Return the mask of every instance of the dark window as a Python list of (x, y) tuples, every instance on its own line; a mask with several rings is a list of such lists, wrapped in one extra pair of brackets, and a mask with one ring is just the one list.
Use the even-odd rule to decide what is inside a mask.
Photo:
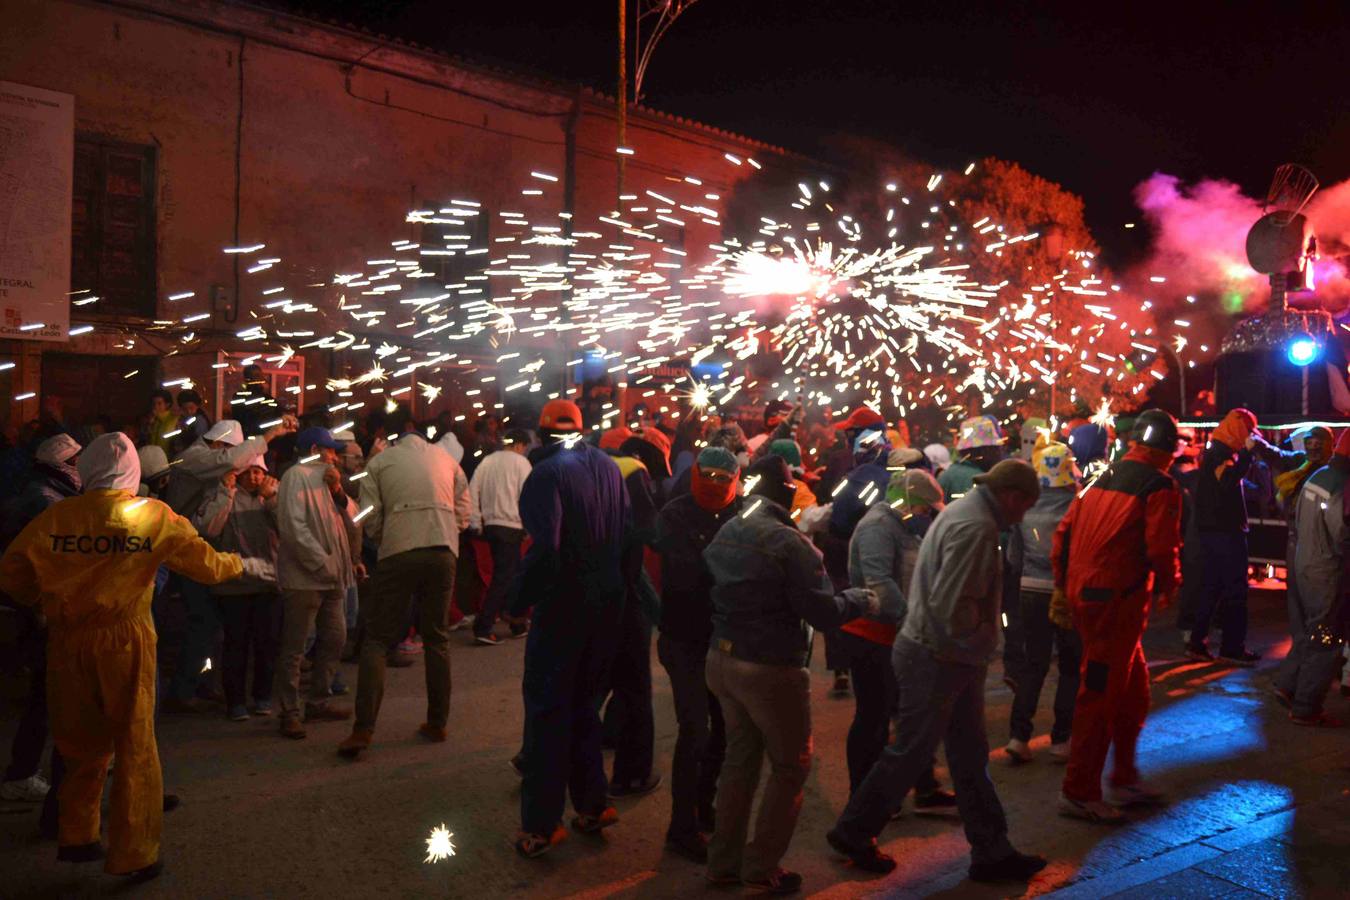
[(81, 313), (153, 318), (156, 313), (155, 247), (155, 148), (117, 142), (95, 136), (79, 135), (75, 144), (71, 290), (89, 290), (100, 298), (97, 303), (81, 308)]
[[(109, 415), (115, 429), (139, 422), (150, 408), (150, 392), (156, 387), (157, 356), (91, 355), (54, 352), (45, 352), (41, 358), (41, 379), (43, 401), (54, 398), (60, 401), (65, 422), (70, 426), (91, 424), (100, 414)], [(90, 385), (98, 385), (98, 391), (91, 391)]]

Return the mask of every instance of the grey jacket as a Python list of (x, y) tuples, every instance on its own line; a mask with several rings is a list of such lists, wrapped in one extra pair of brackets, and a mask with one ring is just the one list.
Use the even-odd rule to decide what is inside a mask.
[(361, 506), (370, 510), (362, 523), (366, 534), (379, 545), (378, 558), (382, 559), (413, 549), (442, 546), (459, 555), (459, 533), (470, 525), (472, 508), (468, 481), (462, 469), (445, 450), (429, 443), (419, 434), (408, 433), (370, 460), (361, 488)]
[(221, 477), (229, 472), (239, 470), (251, 457), (267, 453), (267, 442), (259, 436), (242, 441), (238, 446), (213, 449), (200, 438), (187, 448), (179, 459), (172, 464), (170, 478), (163, 500), (177, 513), (191, 519), (207, 496), (213, 493)]
[(865, 593), (851, 588), (836, 596), (826, 575), (821, 554), (795, 526), (786, 510), (762, 497), (753, 496), (746, 499), (746, 510), (723, 525), (702, 555), (713, 578), (713, 634), (711, 646), (742, 660), (768, 665), (801, 667), (807, 663), (814, 628), (833, 629), (861, 615), (867, 608)]
[(353, 581), (351, 542), (346, 494), (336, 501), (324, 480), (325, 462), (293, 464), (281, 479), (278, 491), (277, 518), (280, 541), (277, 562), (278, 585), (284, 590), (345, 590)]
[(920, 548), (908, 598), (908, 609), (901, 634), (929, 648), (939, 660), (974, 665), (986, 665), (995, 653), (999, 641), (1003, 561), (999, 543), (999, 531), (1004, 527), (993, 494), (985, 486), (977, 486), (948, 506), (935, 520)]
[(880, 502), (871, 506), (858, 524), (849, 543), (848, 554), (848, 573), (851, 587), (869, 588), (876, 592), (880, 600), (881, 614), (877, 619), (892, 624), (904, 622), (907, 609), (905, 592), (914, 572), (923, 533), (909, 528), (904, 518), (886, 502)]
[(267, 502), (237, 487), (228, 489), (222, 486), (204, 501), (190, 520), (201, 536), (205, 538), (219, 551), (236, 553), (245, 559), (256, 559), (258, 563), (253, 571), (247, 570), (240, 578), (211, 586), (211, 593), (215, 595), (239, 595), (277, 591), (276, 569), (279, 540), (276, 522), (276, 497)]
[(1050, 592), (1055, 588), (1051, 560), (1052, 544), (1055, 531), (1067, 512), (1078, 490), (1075, 486), (1043, 488), (1036, 504), (1026, 515), (1022, 523), (1012, 529), (1009, 550), (1009, 560), (1012, 571), (1021, 571), (1020, 587), (1024, 590)]
[(1332, 464), (1320, 468), (1308, 478), (1298, 496), (1294, 510), (1291, 532), (1293, 575), (1297, 589), (1297, 601), (1309, 626), (1323, 625), (1334, 627), (1342, 596), (1343, 555), (1350, 532), (1345, 523), (1343, 505), (1348, 473), (1335, 456)]

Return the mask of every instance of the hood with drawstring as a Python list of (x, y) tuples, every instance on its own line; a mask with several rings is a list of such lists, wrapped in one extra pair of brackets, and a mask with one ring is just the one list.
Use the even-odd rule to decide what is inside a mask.
[(141, 470), (138, 454), (132, 442), (121, 432), (104, 434), (94, 439), (81, 453), (77, 466), (84, 492), (99, 490), (122, 490), (135, 494), (139, 486)]

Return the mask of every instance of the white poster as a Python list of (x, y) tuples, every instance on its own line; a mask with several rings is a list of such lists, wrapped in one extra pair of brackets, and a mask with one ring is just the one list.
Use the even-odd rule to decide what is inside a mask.
[(74, 96), (0, 80), (0, 337), (65, 342), (69, 328), (71, 249), (72, 175), (74, 148)]

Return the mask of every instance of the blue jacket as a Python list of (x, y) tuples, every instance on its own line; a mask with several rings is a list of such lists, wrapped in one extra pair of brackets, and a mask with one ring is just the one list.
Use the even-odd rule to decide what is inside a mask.
[(833, 498), (830, 521), (830, 533), (843, 540), (848, 540), (870, 506), (879, 500), (884, 500), (891, 473), (882, 462), (871, 462), (859, 465), (849, 472), (842, 487)]
[(523, 527), (533, 540), (518, 575), (518, 597), (514, 610), (518, 615), (532, 604), (540, 609), (562, 604), (579, 611), (623, 604), (626, 589), (622, 569), (622, 553), (630, 512), (629, 498), (618, 466), (607, 454), (580, 440), (570, 444), (560, 441), (544, 449), (522, 487), (519, 506)]
[(713, 648), (751, 663), (800, 667), (807, 664), (814, 628), (834, 629), (866, 612), (862, 592), (851, 588), (836, 596), (826, 575), (821, 555), (797, 528), (786, 510), (763, 497), (747, 497), (747, 511), (732, 518), (720, 529), (703, 555), (713, 578)]

